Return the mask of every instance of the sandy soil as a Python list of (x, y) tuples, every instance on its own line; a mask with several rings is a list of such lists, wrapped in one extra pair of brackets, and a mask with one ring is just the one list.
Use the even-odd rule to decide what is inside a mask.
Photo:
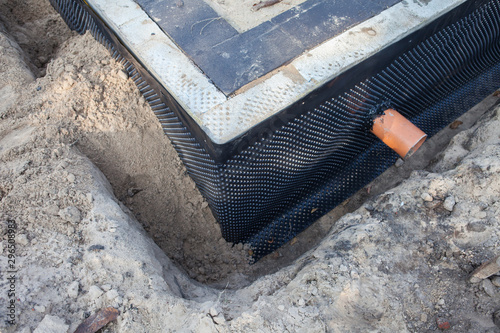
[(4, 308), (9, 299), (7, 273), (0, 274), (1, 332), (73, 331), (83, 319), (106, 305), (119, 309), (120, 317), (105, 328), (105, 332), (214, 331), (400, 332), (438, 331), (437, 320), (449, 321), (453, 332), (500, 332), (500, 321), (493, 314), (500, 310), (500, 277), (494, 276), (475, 284), (468, 282), (468, 275), (484, 261), (500, 253), (499, 215), (500, 211), (500, 112), (495, 95), (463, 117), (459, 129), (446, 129), (415, 155), (412, 161), (389, 171), (274, 254), (251, 266), (247, 262), (247, 250), (240, 244), (227, 244), (221, 237), (217, 224), (145, 102), (121, 68), (90, 35), (80, 36), (70, 32), (46, 1), (0, 1), (0, 272), (5, 272), (8, 262), (9, 221), (16, 221), (16, 324), (9, 326)]

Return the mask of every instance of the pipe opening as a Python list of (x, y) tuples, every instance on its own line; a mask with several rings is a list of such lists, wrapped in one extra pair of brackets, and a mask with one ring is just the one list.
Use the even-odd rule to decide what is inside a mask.
[(383, 114), (374, 119), (373, 125), (370, 131), (397, 153), (401, 158), (406, 159), (410, 157), (425, 142), (427, 135), (397, 111), (393, 109), (386, 109)]

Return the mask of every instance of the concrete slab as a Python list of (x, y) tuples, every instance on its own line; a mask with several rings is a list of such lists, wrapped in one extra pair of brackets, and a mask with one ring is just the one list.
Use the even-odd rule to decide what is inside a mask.
[(278, 113), (355, 65), (386, 48), (464, 2), (466, 0), (413, 1), (381, 1), (371, 2), (369, 7), (349, 1), (306, 1), (291, 8), (255, 27), (240, 33), (208, 4), (199, 0), (125, 0), (118, 2), (102, 0), (87, 0), (88, 5), (105, 21), (155, 78), (176, 100), (215, 144), (225, 144), (240, 136), (266, 119)]

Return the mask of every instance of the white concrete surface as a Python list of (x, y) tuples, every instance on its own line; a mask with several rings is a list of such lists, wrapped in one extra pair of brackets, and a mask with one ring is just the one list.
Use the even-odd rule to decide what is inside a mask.
[(240, 89), (233, 96), (226, 96), (215, 87), (208, 77), (196, 66), (133, 0), (110, 1), (106, 0), (87, 0), (88, 4), (99, 14), (154, 76), (163, 85), (215, 143), (222, 144), (232, 140), (266, 119), (272, 116), (363, 60), (396, 42), (440, 16), (464, 2), (461, 0), (403, 1), (377, 15), (312, 49), (299, 56), (289, 64), (274, 71)]

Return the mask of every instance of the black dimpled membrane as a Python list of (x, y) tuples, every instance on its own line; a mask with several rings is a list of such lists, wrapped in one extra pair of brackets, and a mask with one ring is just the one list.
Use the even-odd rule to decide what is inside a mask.
[[(369, 132), (373, 117), (388, 107), (396, 109), (430, 136), (437, 132), (499, 87), (500, 81), (500, 1), (468, 1), (461, 7), (466, 8), (458, 19), (456, 10), (453, 19), (441, 19), (444, 24), (427, 27), (427, 34), (416, 42), (414, 34), (399, 44), (397, 54), (391, 60), (366, 77), (360, 74), (360, 80), (345, 79), (341, 89), (329, 88), (339, 84), (337, 80), (313, 93), (287, 111), (286, 122), (277, 127), (264, 124), (260, 132), (253, 131), (254, 138), (243, 149), (226, 151), (227, 158), (220, 160), (215, 158), (207, 146), (199, 128), (162, 86), (149, 74), (129, 50), (120, 43), (119, 39), (84, 2), (77, 0), (51, 0), (52, 5), (59, 11), (69, 27), (83, 34), (88, 29), (96, 39), (108, 48), (113, 57), (122, 63), (148, 102), (200, 190), (208, 202), (221, 227), (223, 236), (227, 241), (237, 243), (242, 242), (251, 244), (253, 260), (257, 260), (279, 248), (319, 218), (379, 175), (395, 162), (398, 156)], [(364, 66), (371, 64), (369, 58)]]

